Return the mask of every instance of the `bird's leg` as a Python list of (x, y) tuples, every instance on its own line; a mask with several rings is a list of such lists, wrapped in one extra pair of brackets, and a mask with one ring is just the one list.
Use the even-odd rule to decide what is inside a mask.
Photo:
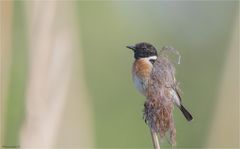
[(154, 149), (160, 149), (160, 145), (157, 133), (155, 131), (150, 128), (152, 138)]

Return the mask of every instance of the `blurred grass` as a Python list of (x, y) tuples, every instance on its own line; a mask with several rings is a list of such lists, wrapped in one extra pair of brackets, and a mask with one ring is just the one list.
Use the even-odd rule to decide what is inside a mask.
[(3, 142), (4, 146), (18, 146), (19, 144), (19, 140), (18, 134), (19, 136), (20, 125), (23, 119), (23, 112), (25, 93), (25, 87), (27, 75), (27, 54), (26, 39), (25, 20), (23, 9), (22, 2), (14, 2), (13, 11), (13, 23), (12, 30), (13, 28), (12, 35), (12, 50), (11, 67), (9, 81), (10, 79), (9, 86), (7, 96), (6, 104), (5, 127), (4, 136), (4, 140)]

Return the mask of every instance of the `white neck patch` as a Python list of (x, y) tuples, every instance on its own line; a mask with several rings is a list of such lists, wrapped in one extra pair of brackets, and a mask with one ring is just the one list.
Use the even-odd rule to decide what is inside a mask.
[(157, 58), (157, 56), (151, 56), (146, 59), (150, 60), (156, 60)]

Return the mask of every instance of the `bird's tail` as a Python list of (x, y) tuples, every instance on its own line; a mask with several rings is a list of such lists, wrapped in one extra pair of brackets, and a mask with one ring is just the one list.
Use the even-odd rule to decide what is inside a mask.
[(185, 107), (181, 105), (180, 108), (181, 111), (187, 120), (190, 121), (194, 118), (192, 116)]

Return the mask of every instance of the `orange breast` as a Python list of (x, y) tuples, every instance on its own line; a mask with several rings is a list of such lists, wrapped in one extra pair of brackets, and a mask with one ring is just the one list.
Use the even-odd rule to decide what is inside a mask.
[(146, 79), (149, 77), (152, 70), (152, 64), (146, 59), (138, 59), (140, 60), (136, 60), (133, 65), (133, 74), (137, 75), (139, 78)]
[(139, 92), (143, 94), (144, 96), (148, 95), (146, 93), (148, 86), (148, 81), (152, 68), (152, 64), (146, 59), (138, 59), (140, 60), (136, 60), (133, 65), (133, 70), (132, 75), (133, 73), (133, 79), (135, 86)]

